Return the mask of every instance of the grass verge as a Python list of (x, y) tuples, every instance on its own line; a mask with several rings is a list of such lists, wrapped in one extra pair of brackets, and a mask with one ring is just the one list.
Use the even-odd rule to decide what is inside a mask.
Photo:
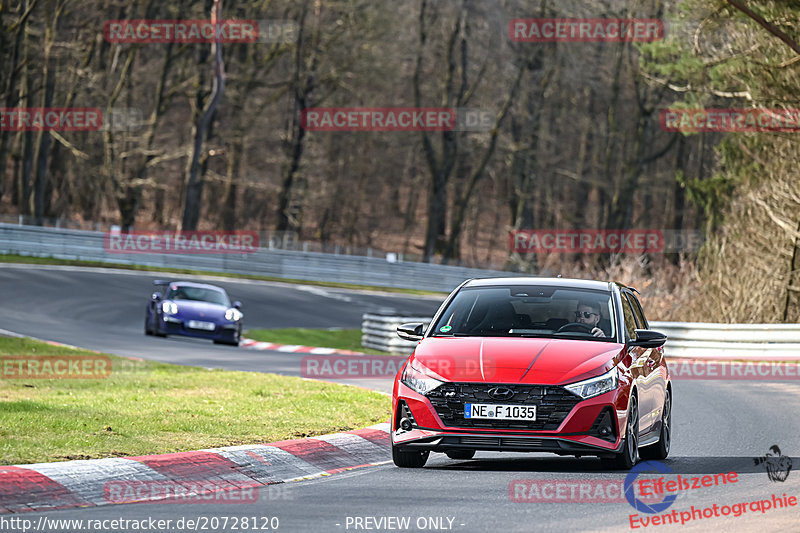
[[(214, 370), (108, 356), (113, 364), (111, 374), (106, 379), (4, 379), (0, 373), (0, 464), (19, 464), (175, 452), (222, 446), (261, 443), (359, 428), (388, 420), (391, 401), (381, 394), (354, 387), (270, 374)], [(98, 356), (93, 352), (54, 346), (29, 339), (0, 337), (0, 360), (9, 355), (41, 356), (45, 355)]]
[(244, 336), (257, 341), (291, 345), (302, 345), (355, 351), (368, 354), (381, 355), (394, 355), (389, 353), (368, 348), (361, 346), (361, 340), (362, 334), (361, 330), (355, 329), (328, 330), (324, 329), (288, 328), (284, 329), (255, 329), (245, 331)]
[(374, 291), (416, 295), (445, 295), (449, 293), (423, 290), (362, 285), (332, 282), (281, 278), (277, 277), (241, 274), (234, 273), (173, 268), (100, 262), (96, 261), (69, 260), (46, 257), (25, 256), (12, 254), (0, 254), (0, 263), (42, 264), (53, 265), (79, 266), (101, 268), (112, 268), (138, 271), (159, 272), (205, 276), (211, 276), (279, 282), (337, 288)]

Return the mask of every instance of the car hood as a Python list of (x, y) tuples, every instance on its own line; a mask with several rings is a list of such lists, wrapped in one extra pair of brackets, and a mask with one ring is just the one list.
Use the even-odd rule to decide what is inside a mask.
[(208, 302), (188, 300), (171, 300), (178, 306), (178, 316), (185, 319), (210, 320), (220, 320), (224, 319), (224, 315), (228, 307), (223, 305)]
[(613, 367), (619, 360), (624, 346), (618, 343), (584, 340), (537, 338), (459, 337), (429, 337), (420, 342), (414, 354), (414, 359), (440, 377), (448, 381), (499, 383), (566, 384), (599, 375)]

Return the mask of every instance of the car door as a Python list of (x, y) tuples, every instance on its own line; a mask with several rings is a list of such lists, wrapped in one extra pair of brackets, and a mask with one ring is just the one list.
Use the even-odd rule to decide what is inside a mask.
[[(647, 349), (647, 358), (644, 365), (649, 369), (648, 374), (648, 381), (652, 395), (652, 411), (649, 413), (652, 420), (653, 429), (660, 429), (659, 425), (665, 397), (666, 393), (666, 380), (667, 376), (664, 361), (664, 348), (662, 347)], [(636, 295), (631, 292), (627, 292), (627, 296), (631, 304), (636, 319), (640, 329), (649, 329), (649, 325)]]
[[(640, 434), (650, 431), (652, 424), (653, 396), (653, 388), (651, 374), (653, 369), (648, 365), (649, 349), (628, 344), (628, 349), (632, 362), (630, 370), (638, 392), (639, 420), (639, 428)], [(638, 326), (632, 305), (627, 296), (627, 291), (622, 291), (620, 295), (621, 299), (625, 338), (626, 342), (635, 339), (635, 330)]]

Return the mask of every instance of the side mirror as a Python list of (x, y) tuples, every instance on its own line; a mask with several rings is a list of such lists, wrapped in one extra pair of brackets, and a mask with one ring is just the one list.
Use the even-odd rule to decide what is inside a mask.
[(422, 340), (425, 330), (425, 324), (421, 323), (407, 323), (397, 327), (397, 335), (402, 339), (410, 341), (418, 341)]
[(232, 305), (234, 309), (241, 309), (242, 305), (240, 301), (234, 301)]
[(652, 330), (636, 329), (635, 332), (636, 336), (634, 340), (630, 341), (628, 345), (637, 346), (648, 348), (656, 348), (661, 346), (666, 342), (667, 338), (665, 334)]
[(151, 300), (157, 302), (161, 300), (161, 294), (157, 292), (153, 292), (155, 293), (152, 293)]

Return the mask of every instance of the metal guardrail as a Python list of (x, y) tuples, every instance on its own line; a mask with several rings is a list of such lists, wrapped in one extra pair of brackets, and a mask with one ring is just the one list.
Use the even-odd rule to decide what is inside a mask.
[(398, 325), (409, 322), (422, 322), (428, 325), (433, 317), (410, 317), (388, 316), (369, 314), (364, 314), (362, 318), (362, 345), (366, 347), (396, 354), (409, 355), (418, 343), (399, 338), (396, 332)]
[(397, 261), (391, 262), (383, 258), (261, 248), (250, 254), (125, 254), (108, 252), (104, 248), (104, 233), (100, 232), (16, 225), (0, 223), (0, 253), (124, 264), (133, 264), (154, 267), (188, 269), (314, 281), (324, 281), (384, 287), (421, 289), (434, 291), (449, 292), (466, 279), (475, 277), (516, 276), (522, 275), (517, 273), (424, 263)]
[[(752, 360), (791, 361), (800, 360), (800, 324), (729, 324), (707, 323), (650, 322), (650, 328), (664, 333), (669, 337), (665, 346), (665, 353), (668, 357), (719, 360)], [(398, 325), (409, 322), (430, 322), (431, 317), (407, 317), (364, 314), (362, 318), (362, 344), (366, 347), (407, 355), (413, 351), (416, 343), (400, 339), (395, 332)]]
[(670, 357), (679, 357), (701, 359), (734, 360), (756, 360), (789, 361), (800, 360), (800, 324), (731, 324), (707, 323), (651, 322), (650, 327), (666, 334), (668, 338), (665, 348), (665, 354)]

